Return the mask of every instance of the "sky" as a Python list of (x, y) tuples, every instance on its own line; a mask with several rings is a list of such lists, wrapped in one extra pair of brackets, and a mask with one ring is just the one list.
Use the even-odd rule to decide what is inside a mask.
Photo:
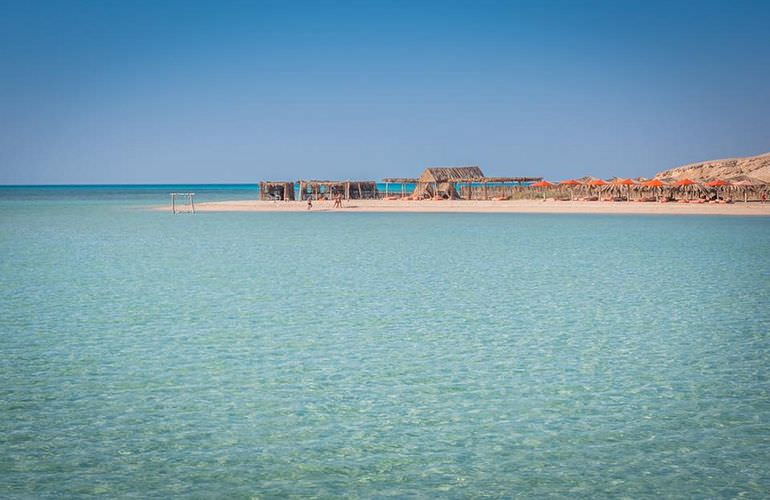
[(754, 155), (770, 151), (770, 1), (419, 1), (141, 1), (0, 1), (0, 184), (237, 183), (306, 178), (374, 179), (417, 176), (426, 166), (478, 165), (491, 176), (537, 175), (555, 181), (585, 175), (634, 177), (701, 160)]

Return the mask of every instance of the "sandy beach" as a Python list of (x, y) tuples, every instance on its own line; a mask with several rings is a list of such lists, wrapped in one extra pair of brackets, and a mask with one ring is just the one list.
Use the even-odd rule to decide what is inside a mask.
[[(342, 209), (334, 209), (332, 201), (317, 201), (313, 203), (312, 212), (446, 212), (469, 213), (559, 213), (614, 214), (692, 215), (770, 216), (770, 203), (699, 204), (665, 203), (559, 201), (547, 200), (483, 201), (452, 200), (436, 201), (393, 200), (351, 200), (345, 202)], [(285, 202), (246, 200), (205, 202), (194, 204), (197, 212), (307, 212), (306, 202), (289, 201)], [(171, 211), (170, 205), (155, 208), (158, 210)]]

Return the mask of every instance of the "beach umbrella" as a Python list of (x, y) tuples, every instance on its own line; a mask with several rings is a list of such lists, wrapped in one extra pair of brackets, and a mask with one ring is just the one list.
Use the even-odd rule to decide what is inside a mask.
[(759, 179), (752, 178), (747, 176), (741, 176), (740, 180), (731, 180), (730, 185), (738, 191), (742, 191), (744, 195), (744, 202), (748, 202), (748, 194), (750, 190), (756, 193), (763, 187), (767, 186), (767, 183)]
[(662, 181), (658, 179), (653, 179), (642, 183), (642, 186), (651, 188), (654, 194), (656, 189), (658, 190), (657, 199), (660, 200), (660, 195), (662, 188), (668, 185)]
[(698, 185), (699, 183), (691, 179), (687, 178), (683, 179), (681, 179), (675, 182), (674, 185), (676, 187), (680, 190), (684, 191), (689, 186)]
[(592, 179), (587, 182), (587, 185), (593, 188), (598, 188), (602, 186), (607, 186), (608, 184), (607, 182), (602, 179)]
[(531, 185), (530, 187), (537, 188), (543, 188), (543, 195), (544, 201), (546, 198), (546, 190), (547, 188), (551, 188), (555, 186), (556, 185), (545, 180), (538, 182)]
[(716, 192), (717, 200), (719, 200), (719, 188), (721, 187), (728, 186), (731, 184), (730, 183), (722, 179), (715, 179), (715, 180), (708, 182), (706, 185), (710, 187), (714, 187)]
[(626, 198), (628, 202), (630, 199), (630, 186), (638, 184), (634, 180), (630, 179), (616, 178), (611, 183), (612, 185), (617, 186), (622, 190), (621, 186), (625, 186), (626, 194)]
[(744, 196), (744, 202), (748, 202), (748, 188), (753, 186), (754, 188), (755, 184), (748, 180), (742, 180), (744, 181), (740, 181), (732, 183), (732, 186), (740, 187), (743, 192)]
[(582, 183), (574, 179), (570, 179), (570, 180), (563, 181), (558, 184), (561, 186), (565, 186), (569, 188), (570, 190), (570, 195), (572, 201), (574, 198), (574, 189), (576, 186), (580, 186), (583, 184)]

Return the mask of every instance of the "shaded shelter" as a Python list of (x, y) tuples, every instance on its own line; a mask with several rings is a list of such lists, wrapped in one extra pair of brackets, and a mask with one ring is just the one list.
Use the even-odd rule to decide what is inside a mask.
[(430, 167), (425, 169), (418, 180), (416, 188), (412, 196), (417, 199), (430, 198), (455, 199), (460, 199), (460, 195), (455, 187), (455, 183), (462, 182), (467, 182), (482, 181), (485, 177), (479, 166), (460, 166), (456, 167)]
[(767, 195), (769, 184), (766, 182), (756, 178), (744, 175), (729, 178), (729, 190), (734, 193), (743, 195), (744, 202), (748, 202), (751, 197), (761, 198), (762, 194)]
[(602, 179), (592, 178), (584, 184), (589, 187), (589, 191), (594, 197), (594, 195), (598, 198), (602, 187), (608, 185), (608, 183)]
[(295, 181), (264, 181), (260, 183), (260, 200), (285, 201), (290, 201), (295, 200)]
[(580, 181), (573, 179), (562, 181), (558, 185), (563, 188), (569, 189), (570, 195), (570, 200), (574, 200), (574, 190), (583, 185)]
[(668, 184), (659, 179), (653, 179), (641, 183), (641, 187), (644, 188), (649, 189), (659, 202), (662, 195), (663, 188), (668, 187)]
[(541, 189), (543, 196), (544, 201), (546, 198), (546, 194), (547, 190), (555, 187), (556, 185), (552, 183), (545, 180), (543, 180), (530, 185), (531, 188), (540, 189)]
[[(710, 187), (714, 188), (716, 199), (719, 200), (720, 198), (720, 193), (724, 189), (719, 189), (731, 185), (728, 181), (721, 179), (715, 179), (706, 183), (706, 185)], [(721, 197), (724, 198), (723, 192)]]
[(378, 198), (377, 182), (373, 181), (350, 181), (314, 180), (299, 180), (299, 200), (302, 201), (309, 199), (314, 200), (332, 200), (335, 196), (340, 196), (344, 199), (348, 200), (353, 199), (374, 199)]
[(676, 192), (685, 195), (681, 197), (677, 196), (676, 198), (688, 200), (693, 199), (707, 193), (707, 190), (702, 183), (688, 178), (682, 179), (675, 181), (672, 187)]
[(400, 195), (402, 198), (406, 197), (406, 185), (410, 184), (414, 185), (420, 180), (416, 178), (384, 178), (382, 182), (385, 184), (385, 191), (384, 196), (387, 198), (390, 194), (390, 184), (398, 184), (400, 187)]
[(630, 188), (637, 184), (634, 180), (617, 177), (609, 182), (602, 190), (602, 192), (610, 193), (613, 197), (622, 199), (625, 198), (628, 202), (630, 199)]

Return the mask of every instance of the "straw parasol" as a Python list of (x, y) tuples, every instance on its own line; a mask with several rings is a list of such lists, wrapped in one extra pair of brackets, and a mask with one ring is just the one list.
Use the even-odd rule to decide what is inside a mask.
[(644, 187), (651, 188), (654, 194), (657, 189), (657, 193), (656, 197), (659, 202), (663, 187), (668, 187), (668, 185), (659, 179), (653, 179), (651, 180), (640, 183)]
[(744, 195), (744, 202), (748, 202), (748, 191), (750, 187), (754, 187), (754, 185), (751, 181), (747, 180), (743, 180), (732, 183), (732, 186), (738, 187), (742, 191)]
[(716, 179), (711, 181), (706, 184), (707, 186), (715, 188), (715, 189), (717, 200), (719, 200), (719, 195), (720, 191), (719, 188), (722, 187), (728, 186), (731, 184), (727, 181), (722, 179)]
[(736, 191), (742, 192), (744, 196), (744, 202), (748, 202), (749, 191), (755, 194), (760, 193), (763, 189), (768, 187), (769, 184), (759, 179), (747, 176), (739, 176), (730, 180), (730, 187)]
[(618, 177), (611, 181), (610, 185), (615, 188), (620, 192), (625, 191), (627, 201), (630, 201), (630, 190), (631, 186), (638, 184), (633, 180), (629, 178), (627, 179), (620, 178)]
[[(595, 178), (597, 179), (592, 179), (590, 180), (586, 183), (589, 187), (594, 188), (599, 188), (603, 186), (607, 186), (608, 184), (607, 182), (602, 179)], [(598, 197), (598, 189), (594, 189), (597, 191), (597, 199)]]
[(674, 187), (679, 191), (692, 194), (696, 192), (696, 191), (700, 192), (704, 191), (702, 185), (698, 182), (688, 178), (678, 180), (674, 183)]
[(570, 180), (566, 180), (559, 183), (559, 186), (564, 186), (569, 188), (570, 192), (570, 199), (574, 201), (574, 189), (578, 186), (582, 186), (582, 183), (580, 181), (573, 179), (568, 179)]
[(552, 188), (556, 185), (552, 183), (545, 180), (538, 182), (531, 185), (530, 187), (535, 188), (542, 188), (543, 198), (545, 201), (546, 197), (546, 191), (548, 188)]

